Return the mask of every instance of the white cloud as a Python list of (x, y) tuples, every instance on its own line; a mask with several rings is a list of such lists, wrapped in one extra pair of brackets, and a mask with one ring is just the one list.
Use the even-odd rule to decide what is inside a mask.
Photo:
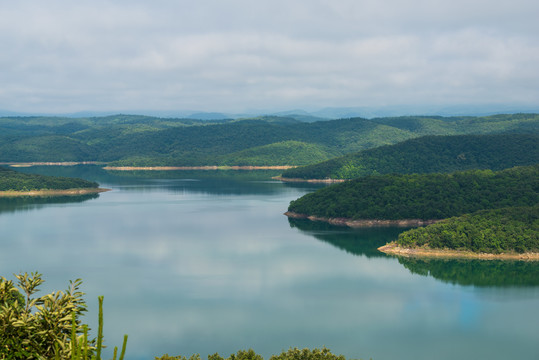
[(58, 0), (45, 3), (30, 1), (1, 4), (0, 45), (5, 50), (0, 55), (1, 74), (0, 109), (47, 112), (152, 108), (156, 110), (189, 108), (224, 111), (240, 111), (248, 107), (271, 108), (333, 106), (358, 106), (387, 104), (533, 102), (539, 95), (539, 70), (536, 65), (539, 58), (538, 21), (539, 5), (531, 1), (414, 1), (405, 3), (393, 0), (377, 1), (208, 1), (80, 1), (75, 3)]

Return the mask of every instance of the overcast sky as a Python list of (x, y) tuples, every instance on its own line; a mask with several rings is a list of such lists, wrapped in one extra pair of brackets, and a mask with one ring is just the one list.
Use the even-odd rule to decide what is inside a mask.
[(80, 111), (194, 110), (205, 111), (243, 112), (252, 109), (282, 110), (303, 108), (309, 110), (326, 107), (357, 106), (504, 104), (535, 106), (539, 103), (539, 0), (204, 0), (178, 1), (22, 0), (18, 1), (0, 0), (0, 109), (36, 113), (64, 113)]

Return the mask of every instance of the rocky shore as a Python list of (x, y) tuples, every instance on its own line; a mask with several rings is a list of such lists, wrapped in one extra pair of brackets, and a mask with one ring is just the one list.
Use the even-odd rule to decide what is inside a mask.
[(391, 242), (377, 249), (387, 254), (408, 257), (437, 258), (461, 258), (478, 259), (493, 260), (497, 259), (504, 260), (516, 260), (539, 261), (539, 253), (502, 253), (498, 254), (486, 253), (475, 253), (471, 251), (442, 249), (418, 248), (407, 248), (401, 247), (395, 242)]
[(302, 219), (307, 219), (313, 221), (321, 221), (340, 226), (347, 226), (353, 228), (378, 227), (413, 227), (424, 226), (441, 221), (442, 220), (433, 220), (411, 219), (391, 220), (369, 219), (359, 219), (337, 218), (327, 218), (310, 215), (294, 213), (295, 212), (286, 212), (285, 215), (291, 218)]
[(278, 180), (285, 182), (297, 182), (318, 183), (339, 183), (344, 182), (349, 180), (341, 179), (311, 179), (291, 178), (286, 178), (279, 176), (275, 176), (277, 177), (273, 177), (273, 179)]

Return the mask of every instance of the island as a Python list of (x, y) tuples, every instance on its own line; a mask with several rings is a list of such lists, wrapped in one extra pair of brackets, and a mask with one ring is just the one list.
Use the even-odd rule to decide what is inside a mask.
[(108, 189), (99, 188), (99, 183), (76, 178), (49, 176), (34, 174), (27, 174), (4, 167), (0, 167), (0, 197), (27, 196), (49, 196), (72, 195), (78, 195), (98, 193), (108, 191)]
[[(538, 221), (539, 187), (539, 164), (496, 171), (486, 170), (474, 170), (442, 174), (424, 174), (367, 176), (323, 188), (291, 202), (286, 215), (293, 218), (304, 218), (352, 227), (395, 226), (409, 227), (428, 226), (403, 233), (397, 242), (391, 243), (379, 249), (383, 252), (402, 255), (431, 256), (466, 256), (489, 253), (491, 257), (539, 258), (535, 253), (539, 252), (539, 225)], [(448, 242), (450, 237), (455, 243)]]

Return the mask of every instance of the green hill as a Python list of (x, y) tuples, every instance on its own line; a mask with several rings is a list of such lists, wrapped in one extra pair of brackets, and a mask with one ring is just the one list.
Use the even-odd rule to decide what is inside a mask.
[(469, 116), (452, 117), (430, 116), (412, 116), (394, 117), (378, 118), (372, 119), (372, 121), (404, 130), (413, 132), (419, 135), (452, 135), (467, 134), (508, 133), (539, 132), (539, 114), (501, 114), (497, 115), (475, 117)]
[(427, 134), (435, 134), (532, 133), (539, 133), (539, 116), (534, 114), (515, 114), (496, 117), (446, 118), (436, 117), (414, 117), (367, 119), (357, 118), (309, 122), (303, 122), (291, 117), (264, 116), (251, 119), (225, 120), (168, 119), (154, 117), (130, 115), (84, 118), (44, 117), (0, 117), (0, 162), (71, 161), (99, 161), (123, 165), (168, 165), (185, 166), (235, 164), (250, 162), (263, 165), (282, 165), (278, 161), (285, 161), (290, 165), (300, 165), (318, 162), (334, 157), (386, 145), (394, 144)]
[(406, 219), (443, 219), (485, 209), (518, 206), (533, 206), (539, 202), (539, 165), (519, 167), (496, 172), (489, 170), (475, 170), (445, 174), (422, 174), (366, 176), (324, 188), (304, 196), (290, 203), (289, 212), (330, 218), (397, 220)]
[(0, 166), (0, 191), (19, 191), (42, 190), (57, 190), (98, 188), (98, 183), (87, 181), (82, 179), (31, 174), (26, 174), (6, 168)]
[(231, 166), (236, 165), (240, 166), (247, 165), (257, 166), (288, 165), (299, 165), (315, 163), (335, 157), (338, 153), (323, 145), (290, 140), (262, 146), (250, 148), (229, 154), (216, 158), (216, 165), (227, 165)]
[(319, 179), (350, 179), (367, 175), (397, 173), (402, 174), (462, 171), (472, 169), (484, 169), (499, 170), (516, 166), (532, 165), (539, 162), (539, 134), (498, 134), (494, 135), (427, 136), (412, 139), (393, 145), (384, 146), (347, 155), (316, 164), (287, 170), (282, 174), (282, 178)]
[(539, 252), (539, 205), (532, 207), (515, 207), (482, 211), (451, 218), (426, 227), (409, 230), (399, 235), (397, 243), (400, 247), (413, 248), (419, 247), (433, 249), (466, 250), (476, 252), (492, 253), (496, 254), (508, 252)]

